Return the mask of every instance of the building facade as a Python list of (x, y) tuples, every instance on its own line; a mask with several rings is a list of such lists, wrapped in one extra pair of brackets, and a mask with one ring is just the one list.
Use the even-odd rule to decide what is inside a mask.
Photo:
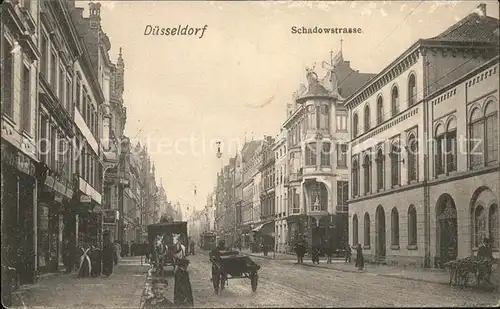
[(286, 143), (286, 131), (282, 129), (275, 142), (273, 148), (275, 160), (275, 173), (273, 181), (275, 182), (275, 207), (276, 211), (275, 222), (275, 240), (277, 247), (277, 252), (281, 253), (292, 252), (292, 248), (288, 246), (288, 230), (286, 218), (288, 216), (287, 197), (287, 190), (284, 184), (284, 182), (287, 176)]
[(1, 123), (1, 186), (2, 264), (16, 268), (22, 284), (36, 281), (38, 260), (37, 245), (38, 222), (37, 207), (38, 183), (37, 174), (41, 174), (38, 162), (38, 129), (37, 88), (40, 54), (39, 47), (39, 1), (26, 2), (12, 1), (5, 1), (1, 4), (2, 12), (2, 18), (0, 23), (1, 31), (2, 60)]
[(274, 151), (273, 151), (275, 139), (269, 136), (265, 136), (263, 141), (261, 155), (261, 166), (259, 170), (261, 177), (261, 181), (259, 190), (260, 196), (260, 210), (259, 208), (260, 218), (259, 225), (254, 230), (260, 239), (260, 243), (264, 243), (269, 248), (276, 250), (275, 245), (275, 196), (275, 162)]
[(373, 74), (365, 74), (351, 69), (349, 61), (344, 61), (341, 50), (335, 60), (331, 60), (330, 66), (325, 77), (320, 80), (314, 70), (307, 69), (307, 87), (303, 86), (295, 95), (295, 100), (288, 110), (288, 117), (283, 126), (287, 133), (287, 164), (288, 172), (285, 184), (288, 188), (287, 199), (289, 211), (287, 218), (287, 225), (289, 229), (289, 239), (293, 241), (300, 234), (306, 236), (309, 247), (318, 245), (332, 237), (335, 248), (342, 248), (347, 240), (347, 197), (343, 197), (348, 187), (348, 174), (345, 158), (347, 147), (347, 111), (343, 105), (344, 97), (371, 78)]
[[(483, 5), (478, 13), (471, 14), (436, 37), (418, 41), (409, 48), (375, 77), (345, 101), (351, 115), (350, 158), (349, 163), (351, 188), (349, 206), (350, 244), (362, 243), (365, 258), (384, 263), (399, 263), (441, 267), (446, 261), (473, 254), (480, 235), (488, 235), (498, 240), (498, 208), (498, 150), (498, 115), (498, 77), (495, 73), (495, 62), (486, 62), (498, 54), (498, 20), (487, 16)], [(477, 156), (470, 156), (470, 137), (486, 140)]]

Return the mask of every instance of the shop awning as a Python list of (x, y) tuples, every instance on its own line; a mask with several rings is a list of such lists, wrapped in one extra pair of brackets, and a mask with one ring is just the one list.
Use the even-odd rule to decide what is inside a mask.
[(269, 222), (262, 223), (252, 230), (254, 232), (258, 232), (266, 234), (270, 234), (274, 232), (274, 221), (267, 221)]

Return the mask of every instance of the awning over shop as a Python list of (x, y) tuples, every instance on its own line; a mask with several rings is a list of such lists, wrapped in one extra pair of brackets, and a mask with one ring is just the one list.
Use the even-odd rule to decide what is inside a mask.
[(256, 232), (257, 232), (265, 234), (270, 234), (274, 232), (274, 221), (269, 221), (259, 225), (251, 231)]

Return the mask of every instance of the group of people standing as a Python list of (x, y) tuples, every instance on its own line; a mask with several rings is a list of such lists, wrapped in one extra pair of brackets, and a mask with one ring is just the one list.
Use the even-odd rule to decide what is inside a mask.
[(65, 249), (63, 257), (63, 261), (67, 272), (72, 272), (76, 265), (79, 278), (92, 277), (97, 277), (101, 275), (110, 276), (113, 272), (113, 268), (118, 262), (116, 244), (111, 241), (109, 234), (104, 234), (102, 245), (97, 243), (83, 242), (81, 247), (75, 248), (76, 254), (74, 254), (69, 242), (65, 242)]
[[(312, 246), (311, 259), (313, 264), (319, 264), (319, 259), (322, 253), (322, 252), (326, 253), (327, 259), (327, 264), (332, 264), (332, 258), (335, 253), (336, 249), (333, 238), (329, 238), (326, 242), (322, 237), (321, 242), (317, 243)], [(296, 240), (293, 247), (296, 255), (298, 264), (303, 264), (304, 258), (308, 250), (308, 243), (306, 239), (303, 235), (299, 235)], [(364, 269), (364, 263), (363, 250), (360, 244), (356, 244), (355, 251), (356, 249), (355, 267), (361, 270)], [(352, 249), (350, 245), (346, 243), (344, 250), (345, 263), (351, 263)]]

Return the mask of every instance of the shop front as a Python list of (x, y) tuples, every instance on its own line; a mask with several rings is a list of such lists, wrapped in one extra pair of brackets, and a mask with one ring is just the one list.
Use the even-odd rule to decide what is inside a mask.
[(76, 176), (75, 179), (76, 184), (75, 192), (73, 196), (73, 208), (76, 214), (75, 219), (75, 230), (78, 231), (76, 239), (78, 247), (83, 244), (96, 245), (101, 244), (103, 227), (102, 221), (101, 194), (98, 192), (84, 180), (80, 177)]
[(255, 248), (252, 249), (258, 252), (262, 250), (262, 246), (266, 247), (268, 251), (274, 250), (275, 238), (274, 240), (275, 235), (274, 220), (269, 220), (271, 221), (266, 221), (259, 224), (253, 229), (252, 229)]
[(2, 222), (2, 265), (16, 268), (20, 284), (31, 283), (35, 282), (37, 277), (36, 252), (36, 242), (37, 232), (35, 219), (37, 214), (35, 212), (37, 185), (35, 178), (37, 173), (37, 163), (9, 143), (2, 140), (1, 145), (1, 156), (2, 192), (1, 196)]
[[(39, 270), (42, 273), (58, 271), (63, 263), (63, 235), (71, 234), (68, 232), (63, 232), (66, 228), (70, 228), (70, 224), (65, 228), (65, 212), (69, 211), (73, 192), (71, 185), (67, 180), (56, 176), (49, 170), (44, 166), (45, 173), (42, 174), (38, 180), (39, 182), (37, 214), (38, 214), (38, 254), (37, 259)], [(74, 244), (74, 239), (67, 239)]]

